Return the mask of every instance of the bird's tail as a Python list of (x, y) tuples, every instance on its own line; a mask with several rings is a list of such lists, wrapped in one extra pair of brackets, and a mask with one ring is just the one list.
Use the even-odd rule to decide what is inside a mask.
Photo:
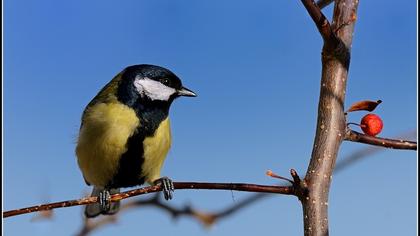
[[(100, 214), (104, 214), (109, 215), (114, 214), (118, 212), (120, 206), (120, 202), (116, 202), (112, 202), (110, 203), (110, 207), (108, 211), (103, 211), (101, 206), (99, 203), (95, 203), (87, 205), (85, 209), (85, 216), (89, 218), (92, 218), (97, 216)], [(98, 197), (100, 193), (100, 192), (104, 190), (104, 188), (96, 187), (94, 187), (91, 196), (94, 197)], [(120, 192), (120, 188), (112, 188), (114, 189), (109, 189), (109, 193), (112, 195)]]

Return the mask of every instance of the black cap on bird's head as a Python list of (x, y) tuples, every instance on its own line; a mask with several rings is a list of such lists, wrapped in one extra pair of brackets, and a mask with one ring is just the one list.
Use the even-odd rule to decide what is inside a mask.
[(158, 101), (171, 103), (176, 98), (182, 96), (193, 97), (197, 96), (194, 92), (182, 86), (181, 80), (172, 72), (162, 67), (153, 65), (141, 64), (143, 65), (135, 65), (127, 67), (123, 72), (121, 82), (119, 86), (118, 97), (127, 102), (139, 99), (147, 101)]

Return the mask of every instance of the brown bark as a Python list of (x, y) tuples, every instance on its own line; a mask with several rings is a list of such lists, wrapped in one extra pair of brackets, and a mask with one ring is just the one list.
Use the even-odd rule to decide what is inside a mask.
[[(294, 186), (274, 186), (262, 185), (239, 183), (211, 183), (189, 182), (174, 182), (174, 189), (201, 189), (224, 190), (245, 191), (249, 192), (272, 193), (291, 195), (295, 195), (295, 190)], [(51, 210), (51, 209), (84, 205), (98, 202), (98, 197), (87, 197), (81, 199), (58, 202), (35, 206), (12, 210), (3, 212), (3, 218), (24, 214), (41, 211)], [(146, 187), (132, 190), (112, 195), (111, 198), (111, 202), (123, 200), (130, 197), (161, 191), (162, 189), (160, 185)]]
[(354, 142), (358, 142), (372, 145), (386, 147), (386, 148), (401, 149), (413, 150), (417, 150), (417, 142), (399, 139), (400, 140), (375, 137), (359, 133), (355, 131), (348, 129), (346, 135), (345, 140)]
[(358, 4), (358, 0), (337, 0), (334, 7), (333, 22), (331, 26), (314, 1), (302, 1), (313, 20), (319, 30), (324, 42), (322, 54), (322, 71), (320, 96), (319, 100), (316, 132), (311, 159), (304, 180), (304, 186), (307, 190), (305, 196), (300, 197), (303, 206), (304, 224), (304, 232), (306, 236), (325, 236), (329, 234), (328, 217), (328, 198), (331, 181), (339, 148), (346, 134), (346, 128), (344, 110), (344, 103), (347, 79), (350, 60), (350, 54), (353, 32)]

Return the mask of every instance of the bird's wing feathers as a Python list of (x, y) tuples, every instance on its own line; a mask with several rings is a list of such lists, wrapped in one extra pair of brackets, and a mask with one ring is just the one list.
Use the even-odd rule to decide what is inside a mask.
[(95, 105), (99, 103), (104, 103), (113, 102), (117, 101), (117, 91), (116, 91), (120, 82), (122, 78), (123, 71), (117, 75), (107, 84), (101, 89), (98, 93), (89, 103), (84, 110), (82, 116), (81, 123), (81, 127), (83, 126), (86, 113), (88, 109)]

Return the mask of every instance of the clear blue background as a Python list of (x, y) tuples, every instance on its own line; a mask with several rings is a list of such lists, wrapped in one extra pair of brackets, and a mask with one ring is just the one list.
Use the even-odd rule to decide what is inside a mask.
[[(77, 166), (74, 151), (81, 113), (86, 105), (102, 86), (127, 65), (146, 63), (162, 65), (172, 70), (181, 77), (185, 85), (198, 93), (200, 97), (178, 99), (172, 107), (173, 146), (164, 167), (163, 173), (177, 181), (242, 182), (273, 184), (275, 180), (264, 175), (269, 168), (286, 177), (291, 167), (304, 175), (311, 152), (315, 128), (319, 93), (321, 38), (300, 1), (296, 0), (230, 1), (190, 1), (186, 0), (132, 1), (109, 1), (5, 0), (4, 5), (4, 104), (3, 203), (6, 210), (52, 201), (75, 199), (90, 191), (84, 182)], [(397, 1), (360, 1), (359, 11), (352, 51), (352, 59), (347, 89), (346, 106), (356, 101), (368, 99), (384, 101), (375, 112), (383, 118), (385, 126), (381, 136), (391, 137), (417, 128), (416, 4), (414, 0)], [(340, 172), (334, 177), (330, 197), (330, 231), (332, 235), (412, 235), (416, 233), (417, 185), (416, 152), (388, 150), (378, 153)], [(157, 209), (143, 208), (122, 214), (117, 225), (110, 225), (96, 231), (94, 235), (231, 235), (239, 233), (243, 235), (303, 235), (301, 205), (294, 197), (274, 196), (244, 209), (207, 230), (190, 217), (174, 221), (166, 214)], [(4, 219), (4, 235), (75, 235), (82, 223), (82, 207), (55, 210), (53, 221), (30, 222), (33, 214)], [(172, 204), (180, 206), (189, 203), (205, 211), (219, 210), (243, 199), (250, 194), (226, 191), (186, 191), (176, 191)], [(342, 145), (339, 159), (367, 146), (347, 142)], [(350, 121), (358, 122), (364, 113), (350, 114)], [(331, 17), (332, 7), (323, 10)]]

